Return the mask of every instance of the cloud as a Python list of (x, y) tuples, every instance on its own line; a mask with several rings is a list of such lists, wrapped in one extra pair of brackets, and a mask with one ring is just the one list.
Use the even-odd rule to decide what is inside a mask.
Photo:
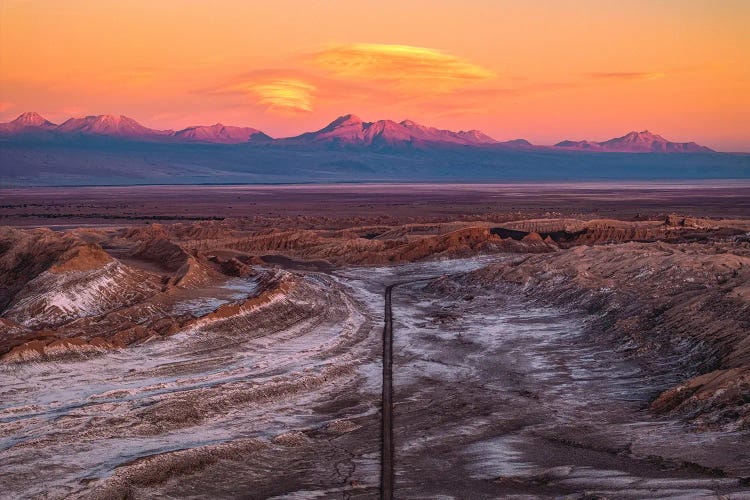
[(215, 87), (196, 89), (197, 93), (214, 95), (226, 99), (232, 98), (251, 99), (268, 112), (284, 114), (308, 113), (319, 107), (349, 102), (364, 105), (371, 103), (394, 103), (419, 105), (422, 101), (444, 96), (453, 96), (457, 93), (492, 81), (496, 77), (491, 71), (452, 55), (433, 49), (403, 45), (369, 44), (349, 44), (329, 47), (319, 51), (299, 55), (295, 66), (284, 68), (261, 68), (236, 76)]
[(257, 103), (265, 107), (270, 112), (292, 113), (309, 112), (313, 111), (313, 95), (318, 88), (312, 83), (296, 77), (262, 77), (257, 79), (252, 79), (233, 85), (231, 90), (239, 91), (253, 95)]
[(430, 92), (448, 92), (467, 85), (489, 80), (495, 77), (494, 73), (480, 66), (458, 57), (434, 49), (404, 45), (376, 44), (353, 44), (333, 46), (311, 54), (305, 58), (306, 62), (316, 68), (344, 80), (385, 82), (404, 89), (419, 90)]
[(663, 78), (666, 74), (662, 72), (596, 72), (594, 73), (589, 73), (587, 76), (594, 79), (601, 80), (653, 80)]

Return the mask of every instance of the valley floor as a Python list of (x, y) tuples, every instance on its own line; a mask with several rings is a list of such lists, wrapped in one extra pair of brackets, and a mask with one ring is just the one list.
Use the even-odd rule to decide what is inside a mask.
[(258, 185), (137, 186), (5, 188), (0, 183), (0, 225), (23, 227), (34, 226), (52, 227), (59, 230), (86, 227), (105, 227), (252, 217), (257, 226), (282, 228), (321, 227), (424, 222), (444, 222), (460, 220), (487, 220), (502, 221), (539, 217), (569, 217), (660, 218), (674, 211), (702, 217), (747, 217), (750, 212), (750, 179), (725, 180), (496, 183), (394, 183)]
[(262, 328), (249, 338), (238, 330), (211, 335), (198, 326), (168, 338), (91, 359), (2, 366), (2, 489), (8, 497), (152, 498), (156, 497), (315, 498), (378, 498), (380, 483), (380, 392), (383, 291), (387, 283), (403, 283), (394, 290), (395, 498), (485, 498), (598, 494), (609, 498), (750, 497), (750, 488), (743, 479), (750, 471), (747, 432), (696, 432), (677, 420), (654, 417), (647, 407), (656, 394), (675, 383), (676, 373), (650, 369), (609, 341), (591, 337), (583, 313), (537, 304), (512, 285), (502, 294), (489, 294), (479, 287), (448, 286), (467, 273), (512, 257), (499, 256), (374, 268), (345, 268), (331, 273), (303, 272), (301, 278), (313, 293), (291, 297), (310, 312), (282, 329)]

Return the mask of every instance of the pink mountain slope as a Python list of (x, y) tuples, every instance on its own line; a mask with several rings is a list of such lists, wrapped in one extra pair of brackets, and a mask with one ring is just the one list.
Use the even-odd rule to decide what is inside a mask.
[(374, 122), (364, 122), (359, 117), (349, 114), (338, 118), (322, 129), (295, 137), (282, 140), (283, 142), (297, 144), (322, 143), (331, 143), (340, 145), (383, 146), (424, 145), (437, 144), (475, 145), (495, 144), (495, 140), (477, 130), (456, 132), (424, 126), (409, 120), (405, 120), (399, 123), (391, 120), (382, 120)]
[(406, 129), (416, 138), (425, 142), (442, 143), (449, 143), (470, 145), (493, 144), (497, 141), (478, 130), (461, 131), (456, 132), (429, 127), (424, 126), (410, 120), (404, 120), (398, 124)]
[(119, 137), (131, 139), (152, 139), (162, 137), (169, 137), (175, 133), (170, 130), (163, 131), (151, 129), (142, 125), (131, 118), (121, 115), (95, 115), (82, 118), (72, 118), (58, 126), (55, 130), (56, 133), (65, 134), (93, 135)]
[(0, 124), (0, 134), (7, 135), (20, 134), (37, 131), (48, 131), (53, 129), (57, 126), (55, 124), (47, 120), (37, 113), (33, 112), (27, 112), (18, 116), (17, 118), (10, 122)]
[(194, 126), (178, 131), (173, 135), (180, 140), (190, 142), (199, 142), (229, 144), (237, 144), (249, 142), (264, 141), (272, 140), (269, 136), (255, 128), (245, 127), (225, 126), (218, 123), (211, 126)]
[(582, 150), (612, 152), (657, 153), (701, 153), (714, 152), (709, 148), (696, 144), (695, 142), (679, 143), (668, 141), (661, 136), (645, 130), (640, 132), (633, 131), (621, 137), (614, 138), (604, 142), (582, 141), (563, 141), (555, 145), (555, 147), (571, 150)]

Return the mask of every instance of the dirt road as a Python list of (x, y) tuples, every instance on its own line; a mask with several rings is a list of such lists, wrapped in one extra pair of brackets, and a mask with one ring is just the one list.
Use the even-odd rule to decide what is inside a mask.
[(383, 371), (382, 394), (382, 442), (381, 465), (381, 498), (385, 500), (393, 499), (393, 402), (392, 359), (393, 337), (392, 326), (393, 322), (391, 301), (393, 288), (398, 285), (392, 284), (386, 287), (385, 292), (384, 328), (383, 333)]

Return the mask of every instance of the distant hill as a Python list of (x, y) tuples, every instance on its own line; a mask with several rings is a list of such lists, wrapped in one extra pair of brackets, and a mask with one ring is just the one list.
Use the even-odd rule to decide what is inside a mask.
[(170, 137), (175, 133), (170, 130), (156, 130), (145, 127), (133, 119), (122, 115), (99, 115), (80, 118), (71, 118), (52, 130), (58, 135), (89, 136), (107, 136), (124, 138), (134, 140), (149, 140)]
[(238, 144), (248, 142), (266, 142), (272, 140), (269, 136), (257, 129), (248, 127), (225, 126), (221, 124), (189, 127), (178, 131), (151, 129), (124, 115), (93, 115), (80, 118), (71, 118), (59, 125), (53, 123), (45, 119), (37, 113), (29, 112), (21, 115), (11, 122), (0, 124), (0, 138), (10, 139), (19, 138), (54, 139), (61, 142), (67, 139), (106, 138), (136, 141), (175, 143), (184, 142), (197, 142), (223, 144)]
[(225, 126), (218, 123), (211, 126), (199, 126), (189, 127), (179, 131), (175, 132), (174, 137), (180, 140), (194, 142), (214, 143), (223, 144), (237, 144), (249, 142), (266, 142), (272, 140), (271, 137), (256, 129), (249, 127), (245, 127)]
[(317, 131), (305, 133), (298, 136), (277, 140), (281, 144), (307, 145), (316, 144), (327, 144), (339, 146), (394, 147), (410, 146), (415, 147), (425, 147), (441, 145), (479, 146), (498, 143), (494, 139), (477, 130), (463, 131), (456, 132), (424, 126), (409, 120), (398, 122), (390, 120), (381, 120), (373, 122), (365, 122), (357, 116), (350, 114), (338, 118), (325, 127)]
[(0, 123), (0, 136), (11, 136), (29, 133), (50, 131), (55, 129), (57, 125), (47, 120), (37, 113), (33, 112), (27, 112), (20, 115), (12, 121), (7, 123)]
[(594, 142), (585, 140), (579, 141), (566, 140), (555, 145), (555, 147), (571, 150), (613, 152), (644, 153), (713, 153), (712, 149), (699, 145), (694, 142), (682, 143), (671, 142), (656, 134), (646, 130), (639, 132), (631, 132), (623, 136), (600, 142)]

